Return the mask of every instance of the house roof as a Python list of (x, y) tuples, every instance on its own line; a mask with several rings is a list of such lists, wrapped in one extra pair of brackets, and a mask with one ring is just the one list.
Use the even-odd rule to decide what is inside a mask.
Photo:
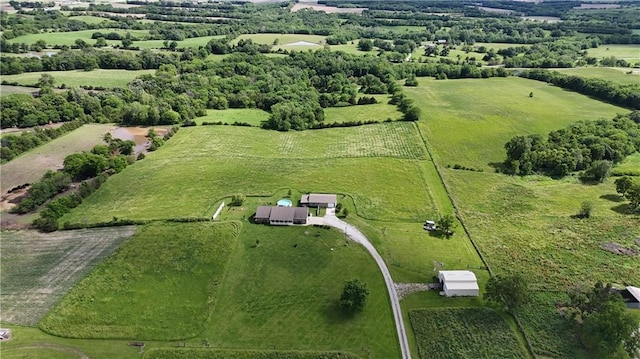
[(468, 290), (470, 289), (475, 290), (479, 290), (479, 286), (478, 286), (477, 282), (471, 281), (467, 281), (465, 282), (448, 282), (445, 284), (447, 289), (450, 290)]
[(271, 209), (271, 213), (269, 217), (270, 221), (293, 221), (295, 213), (295, 207), (272, 207)]
[(639, 303), (640, 301), (640, 288), (631, 286), (627, 286), (626, 289)]
[(254, 218), (269, 218), (271, 211), (272, 207), (266, 206), (258, 206)]
[(337, 195), (335, 194), (305, 194), (307, 195), (302, 195), (301, 199), (301, 203), (337, 203)]
[(465, 270), (456, 270), (444, 271), (440, 270), (438, 276), (438, 278), (448, 283), (455, 282), (477, 282), (477, 278), (473, 272)]
[(306, 220), (306, 219), (308, 216), (308, 208), (306, 207), (294, 207), (295, 211), (294, 212), (294, 220)]

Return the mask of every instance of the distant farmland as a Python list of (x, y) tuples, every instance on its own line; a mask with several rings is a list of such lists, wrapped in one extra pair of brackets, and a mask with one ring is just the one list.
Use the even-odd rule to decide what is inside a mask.
[[(64, 84), (67, 88), (74, 87), (88, 86), (109, 88), (118, 87), (124, 87), (134, 79), (142, 75), (155, 73), (155, 70), (134, 70), (136, 71), (124, 70), (96, 69), (90, 71), (77, 70), (67, 71), (32, 72), (13, 75), (3, 75), (2, 80), (11, 83), (16, 82), (20, 85), (35, 85), (43, 74), (48, 74), (54, 77), (54, 86), (60, 86)], [(36, 88), (31, 91), (36, 91)]]

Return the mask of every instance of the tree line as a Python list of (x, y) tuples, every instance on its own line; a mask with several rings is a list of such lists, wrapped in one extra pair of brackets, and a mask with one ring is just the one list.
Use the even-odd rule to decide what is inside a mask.
[(503, 164), (503, 171), (510, 174), (527, 175), (535, 173), (539, 173), (555, 177), (563, 177), (574, 171), (587, 170), (587, 174), (592, 173), (595, 177), (604, 172), (600, 169), (603, 165), (606, 173), (606, 167), (619, 163), (630, 154), (640, 151), (640, 112), (636, 111), (625, 115), (618, 115), (611, 120), (582, 121), (563, 129), (550, 132), (546, 140), (540, 135), (515, 136), (505, 144), (505, 148), (507, 157)]

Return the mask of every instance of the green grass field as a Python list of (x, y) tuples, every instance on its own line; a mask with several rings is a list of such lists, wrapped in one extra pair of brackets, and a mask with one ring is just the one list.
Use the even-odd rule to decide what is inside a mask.
[(325, 36), (300, 34), (242, 34), (232, 41), (232, 44), (237, 44), (237, 41), (251, 39), (254, 43), (267, 44), (272, 45), (277, 38), (278, 42), (278, 46), (289, 49), (294, 48), (305, 48), (308, 46), (286, 46), (286, 45), (297, 42), (302, 41), (323, 45), (325, 41)]
[(527, 358), (526, 351), (518, 342), (517, 338), (505, 320), (496, 312), (487, 308), (439, 308), (435, 309), (413, 310), (409, 314), (412, 326), (417, 335), (417, 344), (420, 357), (424, 359), (431, 358), (493, 358), (497, 359), (508, 358)]
[[(223, 38), (225, 36), (219, 35), (214, 36), (210, 36), (187, 38), (177, 42), (177, 48), (186, 48), (191, 47), (196, 48), (200, 46), (205, 46), (210, 40)], [(141, 41), (134, 41), (133, 46), (142, 49), (158, 49), (164, 47), (164, 40), (143, 40)]]
[(248, 123), (254, 126), (259, 127), (263, 121), (268, 120), (270, 114), (268, 112), (258, 109), (229, 109), (225, 110), (207, 110), (207, 115), (205, 116), (194, 119), (199, 125), (205, 122), (221, 122), (229, 124), (233, 124), (235, 122), (244, 123)]
[[(231, 258), (225, 281), (209, 327), (202, 335), (208, 338), (212, 346), (253, 349), (265, 348), (265, 338), (270, 349), (320, 350), (325, 349), (348, 351), (360, 355), (368, 348), (371, 358), (398, 358), (399, 352), (390, 305), (382, 277), (376, 265), (363, 248), (350, 242), (345, 242), (344, 236), (336, 231), (310, 227), (292, 227), (288, 228), (252, 225), (245, 224), (243, 228), (240, 242)], [(364, 311), (352, 317), (346, 316), (338, 310), (336, 301), (339, 297), (345, 281), (356, 278), (366, 283), (370, 291)]]
[(621, 163), (613, 168), (612, 173), (614, 175), (628, 175), (632, 174), (636, 176), (640, 176), (640, 153), (636, 153), (626, 158), (626, 159)]
[(579, 76), (587, 78), (595, 78), (607, 80), (620, 84), (640, 84), (640, 70), (637, 70), (626, 68), (586, 67), (584, 68), (577, 68), (559, 69), (555, 70), (565, 74)]
[(79, 16), (72, 16), (68, 18), (71, 20), (75, 20), (84, 22), (88, 24), (99, 24), (105, 22), (108, 24), (115, 24), (115, 21), (101, 17), (95, 16), (85, 15), (81, 15)]
[[(106, 33), (115, 32), (124, 35), (128, 32), (130, 33), (132, 37), (143, 38), (148, 34), (148, 30), (132, 30), (110, 29), (99, 29), (95, 30), (87, 30), (68, 32), (50, 32), (24, 35), (16, 37), (7, 41), (10, 43), (23, 43), (32, 44), (39, 40), (43, 40), (49, 45), (65, 45), (70, 46), (74, 45), (77, 39), (81, 39), (90, 44), (94, 44), (96, 40), (92, 39), (91, 37), (93, 33), (98, 32)], [(120, 44), (122, 41), (107, 40), (107, 44)], [(134, 46), (137, 46), (137, 42), (134, 42)]]
[[(81, 223), (109, 220), (114, 216), (133, 219), (151, 219), (194, 216), (209, 217), (215, 210), (215, 203), (222, 198), (238, 192), (248, 195), (270, 195), (280, 188), (291, 188), (302, 191), (349, 193), (354, 198), (359, 216), (372, 219), (393, 218), (423, 220), (430, 202), (420, 170), (420, 160), (426, 156), (412, 123), (387, 123), (352, 128), (280, 133), (248, 127), (200, 126), (183, 129), (163, 147), (109, 180), (103, 187), (62, 220)], [(410, 190), (402, 192), (389, 191), (388, 182)], [(176, 173), (181, 173), (180, 180), (176, 180)], [(133, 184), (137, 190), (130, 191)]]
[(381, 103), (374, 104), (342, 107), (324, 108), (325, 116), (324, 123), (340, 123), (354, 121), (361, 121), (365, 122), (370, 120), (383, 122), (388, 119), (397, 120), (401, 118), (403, 114), (398, 111), (396, 106), (387, 104), (388, 99), (383, 97), (377, 100)]
[(600, 59), (605, 57), (609, 57), (613, 56), (619, 59), (622, 59), (632, 64), (640, 62), (640, 45), (634, 44), (635, 45), (612, 44), (605, 44), (596, 48), (587, 50), (587, 55)]
[[(502, 162), (505, 157), (503, 146), (512, 136), (536, 133), (545, 135), (550, 131), (564, 127), (579, 120), (594, 120), (602, 118), (611, 118), (618, 113), (628, 113), (626, 109), (600, 102), (579, 94), (561, 89), (538, 81), (509, 77), (510, 78), (468, 79), (440, 81), (419, 78), (420, 87), (404, 89), (408, 96), (414, 99), (415, 103), (422, 108), (424, 121), (420, 121), (420, 126), (429, 140), (434, 155), (441, 166), (458, 164), (469, 167), (478, 167), (488, 171), (492, 171), (491, 163)], [(534, 94), (533, 98), (529, 97), (530, 91)]]
[(54, 335), (77, 338), (98, 338), (154, 340), (175, 340), (194, 337), (207, 326), (210, 311), (215, 304), (221, 282), (224, 277), (228, 259), (233, 249), (239, 225), (235, 223), (217, 224), (172, 224), (158, 223), (140, 228), (129, 241), (119, 248), (115, 255), (99, 264), (93, 272), (70, 291), (61, 302), (50, 311), (40, 324), (40, 328)]
[[(438, 81), (420, 79), (420, 87), (405, 90), (426, 113), (425, 120), (419, 123), (450, 192), (471, 235), (495, 273), (519, 273), (524, 275), (535, 294), (545, 290), (564, 290), (577, 284), (590, 284), (598, 280), (613, 282), (639, 282), (636, 258), (612, 254), (600, 248), (603, 243), (614, 242), (629, 247), (640, 234), (637, 216), (623, 213), (626, 206), (618, 200), (612, 178), (599, 186), (582, 185), (575, 176), (556, 181), (542, 176), (513, 177), (495, 173), (492, 166), (505, 158), (503, 146), (512, 136), (534, 133), (546, 135), (549, 131), (564, 127), (576, 121), (611, 117), (626, 110), (545, 84), (518, 78)], [(553, 301), (542, 301), (549, 309), (532, 309), (524, 323), (526, 333), (538, 333), (530, 338), (537, 354), (555, 357), (579, 358), (583, 355), (577, 342), (566, 339), (568, 334), (554, 316)], [(583, 201), (592, 201), (595, 206), (592, 218), (581, 220), (573, 218)], [(455, 170), (446, 166), (456, 164), (483, 169), (483, 172)], [(529, 92), (535, 93), (533, 98), (528, 97)], [(628, 161), (633, 166), (634, 158)]]
[(26, 183), (32, 183), (39, 180), (47, 170), (55, 170), (61, 168), (65, 157), (70, 154), (90, 149), (97, 144), (103, 143), (102, 136), (114, 126), (109, 125), (93, 124), (83, 125), (83, 126), (41, 146), (33, 149), (2, 165), (0, 176), (1, 190), (3, 193), (13, 187)]
[(96, 69), (91, 71), (75, 70), (65, 71), (32, 72), (13, 75), (3, 75), (2, 79), (11, 82), (16, 82), (21, 85), (35, 85), (43, 74), (49, 74), (53, 76), (55, 80), (54, 85), (59, 86), (63, 84), (67, 87), (94, 86), (98, 86), (107, 88), (124, 87), (132, 80), (144, 74), (153, 74), (156, 70), (135, 70), (137, 71), (121, 70)]

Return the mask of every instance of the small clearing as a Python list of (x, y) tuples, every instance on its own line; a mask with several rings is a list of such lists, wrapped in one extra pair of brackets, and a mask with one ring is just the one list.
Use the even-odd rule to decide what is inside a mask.
[(45, 234), (30, 231), (2, 232), (2, 262), (0, 263), (2, 288), (1, 299), (3, 308), (0, 314), (0, 321), (23, 325), (35, 325), (49, 309), (80, 279), (84, 276), (103, 258), (111, 254), (123, 240), (131, 236), (136, 228), (132, 226), (110, 228), (68, 231)]

